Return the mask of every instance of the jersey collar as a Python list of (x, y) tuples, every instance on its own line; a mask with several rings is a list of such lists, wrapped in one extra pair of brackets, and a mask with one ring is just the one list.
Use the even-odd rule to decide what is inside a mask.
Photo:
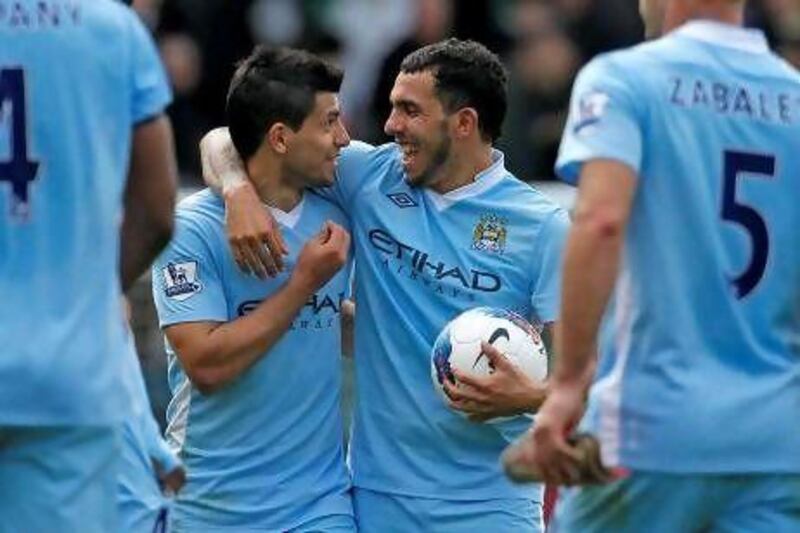
[(492, 164), (483, 171), (477, 174), (473, 182), (448, 192), (444, 194), (440, 194), (430, 189), (426, 188), (424, 190), (426, 194), (432, 202), (438, 211), (443, 211), (451, 205), (466, 198), (478, 195), (492, 187), (504, 177), (507, 173), (504, 164), (504, 154), (496, 149), (492, 149)]
[(752, 53), (761, 54), (769, 53), (768, 43), (763, 33), (759, 30), (750, 29), (709, 20), (692, 20), (675, 30), (673, 34), (705, 42)]
[(294, 228), (301, 216), (306, 199), (306, 195), (305, 192), (297, 205), (290, 211), (286, 212), (274, 207), (264, 204), (269, 210), (273, 217), (282, 225), (291, 229)]

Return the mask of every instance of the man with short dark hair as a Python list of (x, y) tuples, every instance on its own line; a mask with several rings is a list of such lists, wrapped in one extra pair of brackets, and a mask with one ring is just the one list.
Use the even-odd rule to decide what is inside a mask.
[(280, 225), (289, 251), (288, 272), (267, 280), (257, 280), (239, 271), (225, 239), (225, 208), (220, 198), (206, 189), (186, 199), (178, 206), (176, 238), (152, 269), (153, 293), (167, 344), (172, 399), (169, 406), (167, 438), (183, 459), (189, 479), (176, 501), (173, 525), (176, 531), (307, 531), (354, 532), (349, 478), (344, 459), (340, 405), (340, 303), (348, 291), (351, 265), (348, 261), (349, 238), (344, 213), (323, 198), (304, 191), (309, 187), (325, 188), (333, 185), (337, 156), (350, 140), (341, 122), (337, 96), (343, 73), (315, 56), (297, 50), (260, 47), (237, 67), (226, 103), (231, 133), (246, 162), (248, 181), (257, 192), (260, 212), (270, 211)]
[[(569, 221), (564, 211), (504, 169), (502, 153), (493, 149), (506, 109), (506, 74), (497, 56), (478, 43), (451, 39), (421, 49), (406, 57), (391, 94), (392, 111), (385, 129), (397, 142), (375, 147), (356, 142), (343, 152), (333, 189), (317, 191), (331, 198), (349, 214), (354, 234), (356, 262), (355, 295), (358, 311), (355, 328), (356, 407), (350, 453), (355, 488), (354, 503), (360, 532), (463, 531), (521, 532), (541, 530), (541, 486), (515, 487), (504, 478), (497, 459), (503, 448), (530, 425), (530, 419), (519, 415), (508, 422), (476, 423), (491, 417), (534, 412), (545, 395), (544, 385), (531, 381), (490, 345), (486, 349), (497, 371), (485, 380), (461, 374), (458, 381), (472, 387), (448, 385), (452, 406), (469, 414), (472, 421), (448, 408), (431, 387), (429, 351), (443, 326), (463, 310), (482, 305), (510, 308), (550, 329), (555, 322), (560, 251)], [(234, 177), (241, 164), (225, 155), (226, 135), (218, 131), (205, 140), (206, 162), (218, 167), (206, 175), (223, 174), (230, 219), (240, 222), (248, 216), (253, 196), (250, 186)], [(246, 233), (239, 223), (233, 233)], [(255, 234), (267, 240), (270, 231)]]

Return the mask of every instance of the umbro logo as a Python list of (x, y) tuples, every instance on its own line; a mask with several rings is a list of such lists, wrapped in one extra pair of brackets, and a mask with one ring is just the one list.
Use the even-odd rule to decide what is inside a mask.
[(418, 205), (416, 201), (408, 194), (404, 192), (398, 192), (396, 193), (391, 193), (386, 195), (396, 206), (402, 209), (412, 207), (417, 207)]

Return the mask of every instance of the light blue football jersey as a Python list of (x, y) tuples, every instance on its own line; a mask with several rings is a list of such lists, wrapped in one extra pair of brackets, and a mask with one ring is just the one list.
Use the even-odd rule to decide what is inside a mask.
[[(340, 407), (341, 372), (340, 300), (347, 294), (351, 265), (346, 266), (310, 299), (278, 344), (235, 381), (211, 395), (201, 395), (188, 380), (175, 353), (167, 343), (170, 387), (173, 395), (167, 411), (167, 437), (187, 467), (188, 482), (175, 500), (175, 528), (230, 527), (236, 531), (257, 530), (288, 530), (312, 518), (330, 515), (353, 515), (348, 491), (350, 484), (343, 451), (343, 431)], [(305, 242), (317, 234), (327, 219), (346, 226), (345, 216), (333, 204), (309, 192), (290, 214), (273, 210), (290, 250), (285, 272), (273, 279), (261, 280), (240, 272), (230, 252), (224, 228), (224, 203), (207, 188), (182, 201), (176, 213), (176, 238), (153, 266), (153, 291), (161, 326), (197, 321), (232, 321), (246, 314), (285, 283)]]
[(502, 153), (494, 151), (493, 164), (468, 185), (443, 195), (407, 184), (397, 144), (389, 144), (375, 148), (355, 141), (340, 155), (336, 186), (324, 192), (335, 200), (350, 215), (356, 262), (355, 293), (357, 316), (355, 327), (355, 358), (357, 394), (350, 454), (355, 486), (373, 491), (447, 500), (518, 498), (541, 500), (540, 486), (514, 487), (501, 472), (499, 457), (510, 436), (516, 436), (529, 427), (530, 420), (520, 417), (506, 425), (474, 424), (449, 409), (435, 391), (430, 377), (431, 347), (444, 324), (463, 311), (480, 305), (507, 308), (543, 323), (556, 320), (561, 252), (569, 222), (566, 212), (505, 170)]
[(594, 159), (613, 159), (630, 166), (639, 177), (625, 242), (621, 271), (600, 338), (601, 362), (584, 425), (600, 437), (605, 462), (637, 469), (679, 473), (800, 472), (800, 253), (800, 171), (795, 166), (800, 149), (800, 75), (769, 51), (763, 35), (758, 32), (696, 20), (654, 42), (599, 57), (585, 68), (576, 82), (570, 116), (557, 165), (560, 176), (574, 183), (584, 162)]
[(131, 389), (131, 403), (134, 413), (123, 423), (121, 460), (118, 477), (119, 516), (122, 523), (121, 530), (127, 533), (151, 533), (165, 531), (154, 528), (159, 521), (166, 523), (169, 501), (161, 491), (154, 463), (164, 472), (169, 472), (180, 466), (180, 462), (161, 436), (158, 426), (153, 416), (140, 365), (136, 354), (132, 336), (128, 336), (126, 358), (124, 365), (124, 375)]
[(112, 0), (40, 1), (5, 2), (0, 10), (0, 341), (0, 425), (26, 425), (101, 424), (120, 421), (127, 411), (124, 396), (119, 394), (121, 362), (125, 348), (120, 309), (118, 266), (121, 203), (128, 169), (132, 132), (137, 123), (160, 114), (170, 100), (170, 91), (153, 42), (132, 10)]

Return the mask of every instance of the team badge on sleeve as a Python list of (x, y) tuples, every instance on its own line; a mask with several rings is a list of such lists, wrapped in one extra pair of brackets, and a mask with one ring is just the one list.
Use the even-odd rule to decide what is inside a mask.
[(174, 262), (169, 262), (162, 270), (165, 282), (164, 289), (166, 296), (177, 301), (183, 301), (202, 290), (202, 286), (197, 278), (197, 270), (198, 265), (197, 261), (187, 261), (178, 263)]
[(580, 97), (578, 102), (577, 117), (573, 130), (574, 134), (585, 133), (586, 129), (598, 123), (604, 114), (611, 98), (605, 93), (597, 90), (593, 90), (584, 94)]

